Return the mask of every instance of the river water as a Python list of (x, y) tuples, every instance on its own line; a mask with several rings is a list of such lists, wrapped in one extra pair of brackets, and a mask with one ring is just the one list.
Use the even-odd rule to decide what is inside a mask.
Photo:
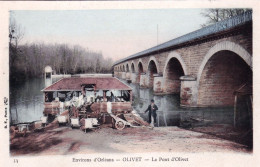
[(43, 114), (43, 93), (40, 91), (45, 87), (45, 83), (43, 78), (32, 78), (30, 79), (29, 79), (24, 82), (18, 82), (10, 86), (10, 119), (12, 123), (31, 122), (36, 120), (40, 120), (40, 118)]
[[(180, 126), (181, 123), (188, 119), (193, 118), (206, 120), (209, 122), (231, 124), (233, 123), (233, 107), (217, 108), (184, 108), (180, 107), (180, 99), (179, 95), (167, 95), (159, 96), (153, 95), (153, 91), (150, 89), (141, 89), (138, 84), (127, 83), (124, 80), (123, 82), (127, 84), (133, 88), (133, 106), (136, 111), (146, 120), (148, 120), (148, 111), (145, 115), (144, 111), (147, 109), (151, 99), (155, 99), (155, 103), (158, 107), (157, 116), (158, 114), (158, 120), (156, 126)], [(26, 81), (22, 83), (17, 83), (13, 86), (10, 87), (10, 105), (11, 119), (13, 123), (29, 122), (39, 120), (43, 113), (43, 93), (40, 91), (45, 87), (46, 83), (48, 86), (51, 82), (55, 82), (56, 80), (46, 82), (43, 78), (33, 78)]]
[(156, 126), (184, 126), (183, 122), (193, 119), (197, 125), (200, 123), (196, 123), (196, 120), (204, 120), (203, 123), (204, 124), (212, 123), (231, 124), (233, 123), (233, 107), (224, 107), (212, 108), (208, 107), (204, 108), (186, 108), (180, 107), (180, 94), (168, 95), (154, 95), (152, 89), (145, 89), (141, 88), (138, 84), (127, 83), (125, 80), (120, 80), (129, 85), (129, 86), (133, 88), (133, 94), (134, 98), (133, 107), (139, 114), (142, 117), (148, 122), (148, 112), (144, 113), (150, 103), (150, 99), (154, 99), (155, 103), (158, 107), (157, 116), (157, 122)]

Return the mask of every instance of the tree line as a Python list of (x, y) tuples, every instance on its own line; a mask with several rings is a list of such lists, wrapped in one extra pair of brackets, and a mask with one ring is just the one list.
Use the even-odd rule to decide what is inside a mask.
[(39, 77), (43, 76), (44, 72), (44, 67), (48, 65), (52, 67), (52, 68), (56, 74), (65, 74), (88, 73), (112, 73), (112, 68), (113, 62), (111, 58), (105, 59), (102, 53), (86, 49), (78, 45), (73, 46), (66, 44), (46, 44), (42, 42), (38, 43), (23, 44), (19, 44), (24, 35), (23, 30), (22, 32), (21, 27), (11, 22), (9, 29), (9, 53), (10, 81), (16, 81), (25, 79), (29, 77)]
[(210, 8), (208, 9), (204, 9), (201, 13), (201, 15), (207, 19), (206, 23), (205, 23), (200, 26), (204, 27), (208, 25), (215, 24), (215, 23), (226, 19), (235, 16), (243, 14), (246, 12), (252, 12), (252, 9), (246, 8)]

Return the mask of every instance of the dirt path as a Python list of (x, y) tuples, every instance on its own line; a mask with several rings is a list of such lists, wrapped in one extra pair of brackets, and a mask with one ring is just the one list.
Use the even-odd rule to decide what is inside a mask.
[(250, 152), (246, 146), (226, 140), (221, 139), (214, 136), (182, 129), (177, 127), (155, 127), (154, 129), (142, 128), (127, 128), (121, 131), (113, 129), (109, 127), (103, 127), (94, 131), (90, 131), (86, 133), (78, 129), (72, 129), (68, 127), (61, 127), (53, 130), (49, 130), (45, 132), (34, 133), (29, 135), (26, 137), (21, 137), (13, 139), (11, 143), (11, 155), (46, 155), (52, 154), (59, 155), (89, 153), (129, 153), (152, 152), (227, 152)]

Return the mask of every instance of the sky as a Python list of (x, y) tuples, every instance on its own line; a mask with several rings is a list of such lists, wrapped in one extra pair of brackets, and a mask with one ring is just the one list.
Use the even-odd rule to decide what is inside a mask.
[(105, 58), (111, 58), (115, 61), (157, 45), (157, 24), (158, 26), (158, 44), (165, 42), (201, 28), (200, 25), (206, 22), (206, 18), (201, 16), (201, 9), (132, 9), (126, 10), (118, 9), (110, 10), (80, 10), (32, 11), (12, 11), (11, 15), (15, 18), (16, 22), (24, 28), (25, 34), (20, 44), (38, 42), (51, 43), (66, 43), (70, 45), (79, 45), (90, 50), (101, 52)]

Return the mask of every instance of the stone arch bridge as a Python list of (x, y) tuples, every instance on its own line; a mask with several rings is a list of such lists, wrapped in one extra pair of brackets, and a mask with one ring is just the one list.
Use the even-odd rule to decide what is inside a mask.
[(181, 106), (194, 107), (225, 106), (229, 106), (234, 105), (234, 91), (246, 84), (252, 87), (252, 13), (250, 12), (217, 23), (203, 28), (172, 40), (117, 61), (113, 67), (114, 76), (121, 79), (129, 80), (134, 83), (138, 83), (142, 87), (153, 88), (155, 94), (170, 94), (179, 93), (181, 100)]

